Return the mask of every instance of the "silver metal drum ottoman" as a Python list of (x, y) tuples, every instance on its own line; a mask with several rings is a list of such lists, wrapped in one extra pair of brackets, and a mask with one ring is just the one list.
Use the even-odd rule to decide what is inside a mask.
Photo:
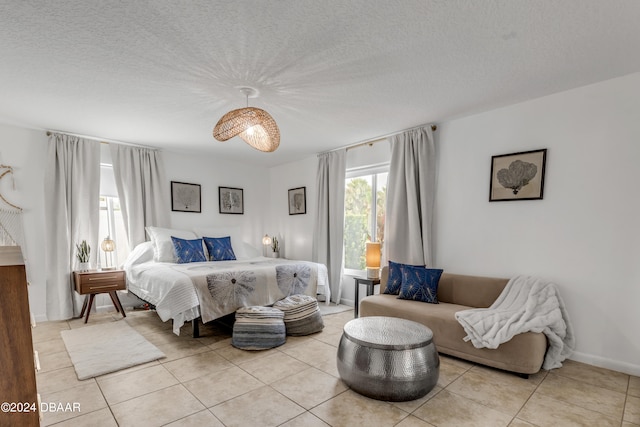
[(373, 316), (353, 319), (345, 325), (338, 349), (337, 360), (337, 367), (342, 380), (353, 390), (371, 398), (388, 401), (405, 401), (417, 399), (427, 394), (436, 385), (439, 375), (439, 358), (434, 344), (432, 331), (420, 323), (398, 318)]

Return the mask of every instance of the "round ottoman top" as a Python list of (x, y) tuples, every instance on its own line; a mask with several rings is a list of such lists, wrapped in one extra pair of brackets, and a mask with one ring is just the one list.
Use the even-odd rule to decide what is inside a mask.
[(417, 322), (399, 318), (378, 316), (373, 316), (353, 319), (345, 324), (344, 329), (344, 333), (347, 338), (361, 346), (375, 348), (393, 350), (405, 350), (427, 346), (432, 342), (433, 334), (429, 328)]
[(276, 308), (261, 306), (249, 306), (238, 308), (236, 312), (236, 319), (241, 318), (276, 318), (283, 319), (284, 313)]
[(285, 311), (294, 310), (304, 306), (312, 305), (313, 306), (317, 305), (317, 300), (313, 297), (308, 295), (300, 294), (296, 294), (277, 301), (273, 305), (273, 307)]

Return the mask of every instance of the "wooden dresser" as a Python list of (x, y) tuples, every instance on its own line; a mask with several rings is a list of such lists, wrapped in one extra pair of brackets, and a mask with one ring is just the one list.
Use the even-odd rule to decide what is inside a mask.
[(37, 356), (34, 352), (33, 347), (31, 330), (32, 326), (28, 298), (28, 294), (25, 265), (20, 248), (16, 246), (0, 246), (0, 291), (2, 296), (0, 300), (0, 365), (2, 371), (0, 375), (0, 403), (2, 407), (0, 414), (0, 426), (39, 426), (38, 399), (36, 385), (36, 374)]

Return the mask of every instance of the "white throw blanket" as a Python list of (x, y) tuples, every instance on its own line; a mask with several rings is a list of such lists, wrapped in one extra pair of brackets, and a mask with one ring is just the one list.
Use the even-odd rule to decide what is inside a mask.
[(573, 351), (575, 344), (575, 337), (564, 303), (559, 294), (555, 285), (538, 278), (523, 276), (518, 276), (511, 279), (496, 301), (488, 308), (471, 309), (458, 312), (454, 315), (467, 334), (464, 340), (471, 341), (476, 348), (487, 348), (494, 349), (518, 334), (526, 332), (543, 332), (550, 343), (543, 364), (545, 370), (561, 367), (563, 362)]

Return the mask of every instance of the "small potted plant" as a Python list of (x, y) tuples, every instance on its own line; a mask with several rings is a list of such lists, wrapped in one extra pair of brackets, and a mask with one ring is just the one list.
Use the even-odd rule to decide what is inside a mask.
[(87, 271), (90, 269), (90, 265), (89, 261), (90, 257), (90, 247), (84, 239), (80, 244), (76, 243), (76, 248), (77, 252), (76, 255), (79, 263), (78, 267), (80, 271)]
[(272, 244), (271, 242), (272, 250), (272, 257), (275, 258), (279, 258), (279, 243), (277, 239), (278, 238), (274, 236), (272, 239)]

